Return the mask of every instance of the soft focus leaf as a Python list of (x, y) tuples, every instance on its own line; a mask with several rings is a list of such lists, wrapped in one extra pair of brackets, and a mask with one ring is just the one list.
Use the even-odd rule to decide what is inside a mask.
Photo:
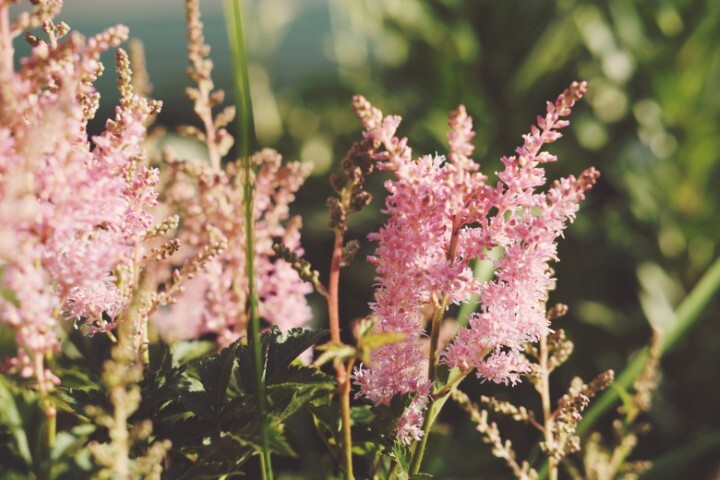
[(324, 352), (312, 363), (316, 367), (320, 367), (330, 362), (337, 363), (341, 363), (356, 355), (357, 351), (355, 347), (339, 342), (331, 341), (317, 347), (316, 350)]

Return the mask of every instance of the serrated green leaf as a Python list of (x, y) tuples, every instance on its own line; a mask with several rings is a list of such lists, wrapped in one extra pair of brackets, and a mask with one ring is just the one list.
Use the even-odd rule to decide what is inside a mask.
[(150, 344), (148, 349), (149, 363), (145, 369), (145, 374), (166, 371), (172, 368), (172, 356), (171, 347), (167, 344), (161, 341)]
[(408, 474), (410, 469), (410, 465), (412, 458), (412, 454), (408, 448), (396, 443), (392, 449), (391, 457), (395, 459), (399, 466), (402, 473)]
[(215, 424), (219, 424), (219, 411), (214, 410), (212, 402), (207, 393), (203, 391), (182, 391), (179, 395), (180, 400), (193, 414), (202, 419), (211, 422)]
[(311, 405), (307, 407), (311, 413), (317, 426), (321, 427), (333, 435), (337, 435), (340, 431), (340, 417), (337, 405), (323, 405), (319, 406)]
[[(146, 372), (144, 378), (140, 381), (141, 395), (141, 403), (131, 417), (130, 421), (151, 417), (155, 417), (159, 409), (165, 405), (177, 399), (177, 392), (181, 383), (185, 367), (183, 366), (155, 372)], [(170, 363), (166, 364), (169, 368)]]
[(226, 399), (229, 384), (236, 357), (237, 342), (213, 356), (202, 360), (199, 366), (199, 370), (200, 380), (206, 393), (213, 411), (216, 413), (216, 418), (219, 418), (219, 414)]
[(323, 399), (329, 402), (331, 396), (335, 389), (335, 384), (332, 377), (310, 367), (291, 366), (276, 376), (276, 380), (282, 380), (267, 387), (268, 412), (279, 420), (283, 420), (297, 411), (315, 401)]
[(237, 362), (237, 368), (235, 374), (235, 378), (238, 386), (244, 393), (254, 392), (256, 383), (252, 352), (251, 347), (244, 345), (239, 347), (236, 352)]
[(291, 365), (280, 371), (271, 378), (268, 379), (267, 386), (270, 387), (274, 385), (286, 384), (291, 385), (326, 384), (333, 384), (335, 378), (315, 368), (297, 365)]
[(281, 370), (289, 365), (304, 352), (318, 343), (329, 334), (327, 330), (310, 330), (299, 328), (295, 328), (290, 330), (283, 335), (278, 329), (274, 329), (271, 333), (271, 341), (269, 345), (265, 378), (267, 382), (271, 382), (273, 377)]
[(168, 472), (170, 477), (192, 480), (201, 478), (210, 480), (223, 477), (230, 478), (242, 476), (243, 472), (240, 468), (252, 455), (253, 449), (240, 439), (232, 435), (225, 435), (209, 445), (204, 445), (194, 450), (198, 458), (192, 463), (190, 467)]

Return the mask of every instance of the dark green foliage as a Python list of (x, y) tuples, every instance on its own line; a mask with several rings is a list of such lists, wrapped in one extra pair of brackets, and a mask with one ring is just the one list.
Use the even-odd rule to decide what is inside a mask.
[[(154, 440), (171, 439), (173, 446), (168, 456), (169, 467), (165, 478), (189, 479), (226, 477), (233, 478), (243, 475), (244, 464), (261, 449), (261, 425), (258, 413), (248, 346), (239, 341), (217, 353), (209, 354), (213, 343), (199, 341), (178, 343), (172, 346), (157, 342), (151, 346), (150, 361), (139, 384), (142, 396), (140, 405), (128, 420), (129, 426), (147, 419), (153, 423), (153, 434), (146, 444), (135, 445), (139, 457)], [(107, 442), (109, 438), (104, 427), (95, 426), (87, 413), (89, 408), (113, 411), (107, 390), (99, 381), (103, 362), (109, 358), (109, 342), (102, 340), (94, 344), (73, 331), (62, 355), (56, 359), (64, 384), (53, 395), (58, 412), (58, 433), (51, 452), (42, 452), (43, 416), (39, 395), (0, 376), (0, 476), (0, 480), (31, 477), (59, 479), (90, 478), (93, 467), (88, 446), (89, 441)], [(275, 327), (263, 335), (263, 355), (268, 403), (269, 448), (277, 455), (294, 456), (295, 451), (285, 438), (283, 421), (303, 408), (318, 408), (328, 405), (335, 389), (334, 378), (315, 368), (302, 365), (297, 359), (299, 355), (325, 338), (327, 331), (294, 329), (284, 335)]]
[[(166, 369), (165, 382), (161, 387), (173, 383), (175, 397), (161, 410), (173, 414), (162, 418), (155, 428), (159, 437), (172, 439), (173, 445), (172, 461), (184, 465), (181, 478), (210, 478), (220, 473), (234, 475), (241, 473), (240, 467), (255, 453), (261, 449), (261, 421), (253, 386), (254, 378), (249, 347), (236, 342), (218, 353), (190, 364), (180, 380), (175, 380), (179, 368)], [(269, 447), (276, 454), (294, 456), (294, 451), (285, 438), (282, 421), (302, 408), (328, 403), (334, 389), (334, 379), (318, 370), (295, 363), (298, 356), (326, 336), (326, 332), (294, 329), (284, 335), (274, 328), (262, 336), (264, 373), (266, 383)], [(175, 478), (177, 470), (173, 468), (169, 473), (170, 478)]]

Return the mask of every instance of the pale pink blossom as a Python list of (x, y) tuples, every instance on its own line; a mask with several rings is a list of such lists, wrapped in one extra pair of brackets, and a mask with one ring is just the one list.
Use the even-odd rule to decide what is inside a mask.
[[(503, 158), (504, 170), (498, 173), (499, 182), (492, 187), (472, 159), (472, 121), (462, 106), (450, 115), (449, 162), (441, 157), (423, 157), (413, 162), (407, 140), (395, 137), (399, 122), (399, 117), (385, 117), (361, 97), (356, 97), (354, 104), (366, 130), (365, 137), (374, 139), (379, 152), (376, 156), (382, 167), (393, 171), (395, 178), (385, 183), (389, 194), (385, 201), (386, 224), (369, 238), (378, 242), (375, 254), (369, 259), (377, 268), (375, 303), (370, 304), (380, 332), (404, 333), (406, 338), (396, 343), (380, 347), (372, 353), (370, 364), (357, 369), (354, 377), (361, 394), (376, 404), (388, 404), (395, 395), (429, 391), (427, 372), (428, 358), (421, 345), (428, 320), (426, 305), (436, 309), (450, 302), (465, 302), (475, 293), (481, 297), (480, 311), (470, 318), (470, 326), (461, 330), (440, 355), (448, 365), (466, 371), (474, 369), (481, 379), (515, 384), (527, 370), (527, 363), (519, 352), (523, 343), (535, 341), (549, 330), (543, 306), (553, 282), (548, 262), (556, 259), (556, 240), (562, 233), (568, 220), (572, 221), (586, 190), (592, 187), (598, 175), (594, 169), (588, 169), (578, 180), (571, 176), (556, 182), (545, 192), (536, 191), (545, 184), (545, 172), (541, 165), (557, 159), (540, 148), (562, 136), (557, 130), (569, 124), (560, 118), (569, 115), (571, 106), (585, 93), (585, 84), (574, 83), (555, 103), (548, 103), (546, 114), (524, 139), (515, 156)], [(483, 284), (474, 279), (467, 265), (473, 258), (486, 259), (488, 250), (501, 247), (503, 254), (496, 262), (496, 278)], [(401, 442), (419, 438), (423, 433), (414, 427), (425, 403), (417, 402), (405, 413), (397, 427)]]
[[(15, 328), (19, 351), (13, 369), (24, 376), (35, 376), (43, 389), (51, 388), (56, 379), (44, 365), (46, 355), (58, 349), (56, 321), (66, 315), (81, 323), (87, 323), (90, 334), (112, 327), (125, 301), (119, 293), (111, 273), (120, 265), (133, 262), (133, 250), (153, 220), (148, 211), (156, 199), (157, 172), (141, 165), (146, 120), (160, 105), (124, 92), (114, 120), (108, 122), (104, 133), (90, 141), (87, 134), (87, 123), (96, 112), (99, 98), (92, 83), (101, 72), (100, 53), (118, 45), (127, 37), (127, 28), (119, 25), (88, 39), (74, 32), (60, 38), (49, 19), (45, 23), (46, 39), (34, 38), (30, 55), (20, 60), (20, 70), (14, 71), (12, 47), (3, 49), (0, 67), (0, 220), (0, 286), (6, 293), (0, 297), (0, 317)], [(0, 41), (7, 46), (21, 33), (8, 23), (0, 22)], [(6, 16), (9, 12), (2, 6), (0, 14)]]
[(476, 368), (479, 377), (497, 382), (517, 383), (520, 374), (527, 370), (527, 365), (517, 353), (524, 343), (535, 341), (548, 332), (548, 322), (545, 315), (545, 303), (553, 282), (548, 262), (557, 260), (557, 238), (561, 235), (568, 221), (572, 221), (585, 192), (592, 187), (599, 175), (593, 168), (586, 170), (577, 181), (573, 176), (556, 181), (547, 192), (536, 192), (545, 182), (545, 173), (540, 164), (555, 161), (556, 157), (540, 150), (544, 145), (556, 141), (561, 135), (557, 130), (568, 125), (568, 121), (559, 119), (570, 114), (570, 109), (585, 92), (585, 84), (574, 84), (553, 103), (548, 103), (545, 117), (538, 117), (538, 127), (533, 126), (530, 133), (524, 136), (524, 144), (517, 149), (517, 156), (503, 158), (505, 169), (497, 175), (501, 181), (494, 189), (494, 205), (498, 211), (486, 224), (482, 233), (476, 233), (467, 238), (488, 237), (487, 247), (498, 246), (503, 248), (503, 254), (496, 262), (496, 278), (482, 286), (480, 291), (481, 303), (480, 311), (471, 316), (468, 328), (459, 330), (456, 338), (443, 354), (447, 364), (465, 369)]
[[(224, 253), (210, 261), (196, 276), (201, 281), (192, 281), (177, 298), (177, 304), (169, 306), (154, 322), (163, 332), (173, 332), (172, 321), (178, 322), (177, 329), (189, 335), (214, 334), (221, 345), (226, 345), (246, 334), (248, 319), (246, 311), (247, 279), (245, 256), (245, 228), (243, 214), (243, 179), (234, 162), (225, 171), (199, 161), (190, 160), (173, 164), (175, 172), (166, 194), (167, 207), (183, 212), (183, 224), (179, 239), (184, 246), (179, 255), (188, 259), (208, 242), (208, 227), (216, 228), (228, 241), (228, 246)], [(290, 217), (289, 206), (309, 172), (308, 167), (298, 162), (282, 163), (282, 157), (273, 150), (265, 149), (251, 157), (256, 171), (254, 178), (255, 246), (256, 287), (259, 300), (259, 313), (264, 320), (286, 331), (294, 327), (306, 326), (312, 315), (305, 296), (312, 292), (312, 286), (300, 278), (286, 261), (276, 258), (272, 245), (279, 240), (297, 254), (302, 255), (300, 244), (300, 217)], [(187, 309), (200, 313), (201, 321), (197, 329), (183, 327), (186, 322), (196, 326), (196, 321), (188, 318)]]

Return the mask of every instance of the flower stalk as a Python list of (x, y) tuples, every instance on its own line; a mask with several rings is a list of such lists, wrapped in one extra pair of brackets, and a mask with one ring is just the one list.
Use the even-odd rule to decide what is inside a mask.
[[(440, 332), (449, 296), (443, 293), (442, 299), (434, 310), (431, 327), (428, 369), (428, 381), (434, 386), (436, 381), (438, 362), (438, 351)], [(430, 401), (430, 405), (426, 412), (423, 422), (423, 435), (413, 454), (410, 469), (411, 474), (419, 474), (430, 431), (433, 422), (443, 405), (436, 401), (442, 397), (437, 398), (433, 396)], [(449, 263), (454, 261), (457, 249), (459, 234), (459, 228), (454, 228), (450, 241), (447, 256)]]
[(243, 214), (245, 222), (245, 258), (247, 281), (247, 315), (249, 319), (249, 342), (253, 357), (256, 391), (259, 413), (262, 418), (261, 425), (261, 444), (262, 450), (260, 459), (262, 478), (268, 480), (273, 478), (267, 419), (267, 401), (265, 395), (265, 383), (262, 358), (261, 330), (255, 282), (255, 261), (254, 212), (253, 203), (254, 189), (252, 179), (253, 174), (249, 152), (253, 121), (243, 26), (242, 3), (238, 0), (228, 0), (226, 5), (229, 12), (227, 25), (234, 65), (234, 79), (237, 102), (237, 153), (242, 162), (243, 180)]
[(553, 454), (555, 442), (553, 435), (554, 429), (554, 423), (553, 414), (551, 411), (551, 402), (549, 380), (550, 372), (548, 368), (548, 353), (547, 336), (540, 337), (539, 348), (539, 372), (540, 378), (537, 387), (541, 397), (541, 401), (544, 423), (543, 430), (547, 449), (549, 453), (548, 458), (548, 472), (550, 480), (557, 480), (558, 476), (558, 464), (557, 460)]
[[(342, 439), (342, 455), (343, 467), (348, 480), (354, 479), (352, 456), (351, 413), (350, 400), (351, 386), (349, 372), (353, 366), (340, 362), (336, 362), (336, 380), (340, 403)], [(327, 292), (327, 300), (329, 321), (331, 336), (331, 341), (341, 343), (339, 311), (339, 282), (345, 229), (336, 228)]]

